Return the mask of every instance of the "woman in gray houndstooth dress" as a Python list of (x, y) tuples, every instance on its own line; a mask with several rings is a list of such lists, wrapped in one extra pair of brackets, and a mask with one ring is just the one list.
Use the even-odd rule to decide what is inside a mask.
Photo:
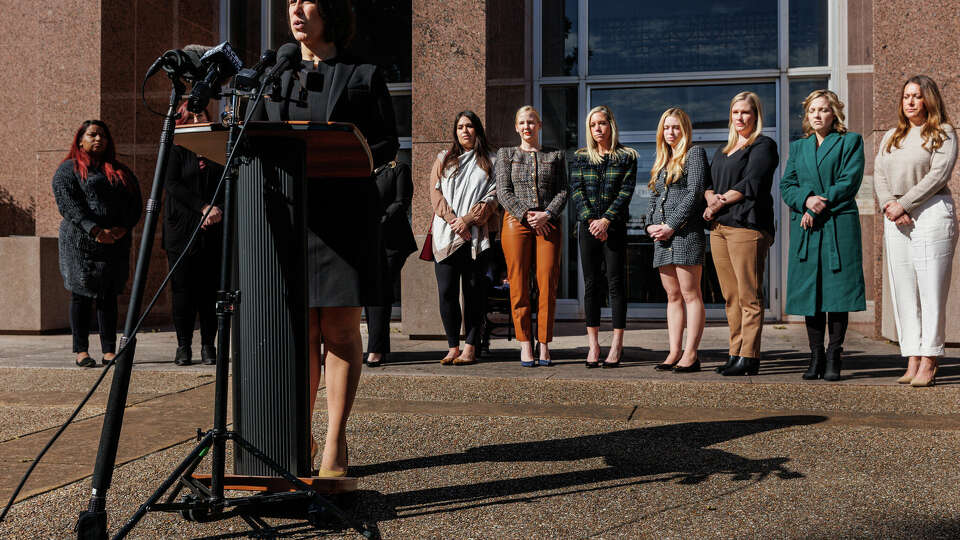
[[(692, 146), (692, 131), (690, 119), (682, 109), (672, 107), (662, 114), (657, 131), (657, 157), (651, 172), (649, 186), (652, 191), (647, 217), (646, 233), (654, 240), (654, 267), (658, 268), (668, 301), (667, 315), (670, 351), (664, 362), (657, 365), (656, 369), (677, 372), (693, 372), (701, 370), (697, 352), (705, 322), (705, 313), (700, 284), (705, 248), (705, 237), (701, 215), (703, 211), (705, 177), (709, 172), (705, 151), (700, 146)], [(685, 326), (687, 331), (686, 347), (682, 347)]]

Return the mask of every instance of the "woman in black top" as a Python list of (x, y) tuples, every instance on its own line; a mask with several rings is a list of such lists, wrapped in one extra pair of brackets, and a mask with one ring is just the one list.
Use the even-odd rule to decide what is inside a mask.
[(106, 124), (99, 120), (87, 120), (77, 131), (67, 158), (60, 164), (52, 179), (52, 188), (58, 208), (63, 218), (59, 228), (59, 264), (65, 287), (71, 292), (70, 317), (76, 366), (95, 367), (97, 362), (87, 353), (91, 311), (95, 299), (104, 364), (112, 360), (116, 352), (116, 332), (118, 313), (117, 296), (124, 288), (128, 278), (131, 241), (130, 231), (140, 219), (142, 203), (138, 182), (132, 172), (116, 160), (114, 142)]
[(773, 176), (779, 161), (776, 144), (772, 139), (761, 134), (763, 111), (759, 97), (754, 92), (741, 92), (731, 100), (728, 143), (715, 154), (705, 189), (707, 207), (702, 217), (711, 223), (711, 251), (723, 295), (730, 332), (729, 358), (717, 371), (725, 375), (757, 374), (759, 363), (764, 306), (762, 286), (765, 260), (774, 236), (774, 205), (771, 193)]
[[(222, 238), (222, 189), (218, 199), (206, 214), (224, 168), (178, 145), (171, 148), (166, 174), (162, 246), (166, 252), (170, 268), (187, 251), (171, 277), (173, 319), (178, 345), (174, 361), (178, 365), (190, 365), (192, 361), (192, 341), (195, 322), (199, 315), (201, 339), (201, 359), (204, 364), (213, 365), (216, 359), (216, 344), (217, 322), (215, 310), (216, 295), (219, 285)], [(186, 102), (178, 109), (181, 115), (177, 125), (210, 122), (206, 111), (196, 114), (187, 111)], [(193, 244), (187, 250), (187, 244), (197, 225), (201, 225), (201, 230)], [(204, 223), (199, 223), (206, 213)]]
[[(371, 177), (368, 181), (354, 178), (332, 179), (308, 183), (307, 247), (310, 318), (310, 392), (312, 413), (324, 366), (328, 413), (328, 429), (319, 468), (319, 476), (345, 476), (347, 468), (346, 422), (356, 393), (362, 367), (361, 306), (388, 304), (391, 296), (382, 270), (386, 263), (380, 235), (381, 206), (375, 180)], [(281, 79), (281, 93), (288, 99), (266, 102), (265, 112), (270, 121), (301, 120), (324, 122), (337, 121), (353, 123), (365, 136), (377, 168), (393, 159), (399, 149), (392, 104), (382, 71), (375, 65), (364, 63), (343, 53), (356, 27), (350, 0), (291, 0), (288, 4), (288, 18), (293, 36), (300, 44), (303, 61), (300, 69), (285, 72)], [(319, 448), (314, 440), (313, 452)]]

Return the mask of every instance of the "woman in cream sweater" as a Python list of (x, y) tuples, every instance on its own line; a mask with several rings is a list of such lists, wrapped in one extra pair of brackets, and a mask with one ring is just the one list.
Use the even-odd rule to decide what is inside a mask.
[(884, 134), (875, 163), (875, 190), (884, 215), (884, 240), (892, 301), (902, 356), (909, 358), (906, 374), (897, 381), (917, 387), (933, 386), (938, 360), (944, 354), (945, 312), (957, 226), (951, 195), (947, 186), (957, 155), (957, 142), (937, 85), (927, 75), (908, 78), (903, 87), (899, 109), (898, 126)]

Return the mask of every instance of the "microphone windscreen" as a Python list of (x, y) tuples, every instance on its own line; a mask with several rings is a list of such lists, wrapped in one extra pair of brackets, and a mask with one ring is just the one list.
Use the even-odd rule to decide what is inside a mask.
[(202, 57), (206, 53), (214, 47), (210, 46), (195, 44), (190, 44), (185, 46), (182, 50), (186, 52), (191, 52), (196, 54)]
[(302, 61), (302, 55), (300, 45), (297, 43), (286, 43), (277, 50), (277, 64), (285, 63), (288, 66), (297, 65)]

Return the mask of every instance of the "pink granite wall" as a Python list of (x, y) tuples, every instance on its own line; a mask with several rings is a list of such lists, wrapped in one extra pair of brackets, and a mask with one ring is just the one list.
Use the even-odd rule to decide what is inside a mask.
[[(902, 85), (906, 78), (916, 74), (928, 74), (938, 83), (953, 124), (957, 126), (960, 115), (960, 63), (956, 60), (960, 46), (960, 11), (955, 2), (929, 2), (917, 3), (904, 0), (889, 0), (881, 2), (873, 2), (873, 30), (872, 47), (874, 68), (873, 81), (873, 118), (874, 152), (878, 149), (880, 139), (885, 131), (896, 126), (897, 109)], [(947, 341), (960, 342), (960, 266), (960, 251), (954, 257), (952, 285), (948, 301), (947, 328)], [(889, 305), (877, 310), (877, 332), (891, 338), (892, 314)], [(955, 168), (949, 184), (956, 208), (960, 209), (960, 168)], [(882, 224), (877, 220), (874, 238), (874, 250), (878, 255), (882, 254)], [(875, 285), (883, 282), (882, 275), (874, 278)]]
[[(412, 206), (412, 224), (419, 243), (423, 243), (432, 215), (428, 198), (429, 173), (438, 152), (450, 144), (453, 118), (461, 110), (472, 109), (484, 120), (488, 109), (486, 85), (487, 48), (487, 1), (413, 0), (412, 160), (412, 168), (415, 188)], [(432, 264), (411, 256), (404, 268), (402, 280), (402, 316), (404, 333), (412, 335), (442, 335), (443, 331), (437, 311), (437, 292)]]
[[(150, 64), (164, 51), (191, 43), (216, 44), (219, 40), (219, 0), (72, 0), (48, 6), (5, 1), (3, 19), (7, 29), (0, 37), (0, 71), (14, 75), (0, 79), (0, 118), (5, 126), (16, 126), (19, 132), (11, 144), (0, 149), (0, 236), (18, 234), (56, 237), (60, 219), (50, 187), (52, 174), (67, 152), (76, 128), (86, 119), (100, 118), (107, 122), (116, 141), (119, 159), (132, 168), (139, 179), (144, 199), (149, 197), (162, 118), (147, 111), (140, 101), (140, 81)], [(167, 103), (170, 85), (166, 78), (158, 74), (147, 86), (147, 99), (153, 109), (162, 110)], [(151, 266), (148, 294), (154, 292), (167, 267), (158, 241)], [(156, 310), (155, 323), (169, 320), (169, 301), (165, 298)], [(134, 231), (134, 244), (139, 245), (140, 229)], [(17, 264), (1, 257), (0, 264)]]

